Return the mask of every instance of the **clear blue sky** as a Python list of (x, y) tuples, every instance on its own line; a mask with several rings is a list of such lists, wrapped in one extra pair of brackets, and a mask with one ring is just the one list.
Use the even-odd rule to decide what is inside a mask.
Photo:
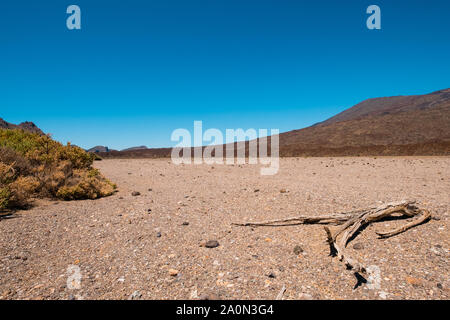
[[(369, 97), (426, 93), (450, 87), (450, 1), (378, 0), (369, 1), (201, 0), (98, 1), (94, 0), (46, 1), (2, 0), (0, 4), (0, 117), (10, 122), (32, 121), (59, 141), (70, 141), (85, 148), (100, 144), (119, 149), (137, 145), (153, 147), (174, 146), (169, 137), (175, 128), (192, 128), (194, 120), (203, 120), (204, 128), (278, 128), (281, 132), (304, 127), (325, 119)], [(66, 7), (71, 4), (79, 5), (82, 12), (82, 30), (69, 31), (66, 27)], [(365, 9), (372, 4), (380, 5), (382, 15), (382, 30), (367, 30)]]

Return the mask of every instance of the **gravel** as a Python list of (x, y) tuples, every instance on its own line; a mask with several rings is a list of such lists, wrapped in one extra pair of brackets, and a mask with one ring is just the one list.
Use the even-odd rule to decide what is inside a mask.
[[(281, 158), (279, 174), (272, 176), (260, 176), (260, 165), (214, 165), (214, 170), (208, 165), (174, 165), (167, 159), (129, 160), (106, 160), (94, 163), (96, 167), (120, 188), (117, 194), (103, 199), (65, 202), (61, 201), (36, 200), (34, 207), (26, 211), (18, 211), (11, 217), (0, 221), (0, 299), (127, 299), (137, 291), (142, 299), (274, 299), (282, 287), (287, 287), (282, 299), (449, 299), (449, 265), (450, 157), (388, 157), (366, 158), (344, 157), (340, 158)], [(337, 258), (331, 257), (322, 225), (255, 228), (231, 226), (232, 222), (253, 221), (348, 211), (403, 199), (414, 199), (438, 218), (394, 237), (380, 240), (374, 231), (392, 230), (410, 220), (406, 219), (382, 221), (369, 225), (347, 246), (348, 252), (365, 265), (378, 270), (370, 281), (354, 289), (357, 280), (352, 272), (347, 270)], [(208, 250), (198, 244), (208, 240), (215, 240), (221, 245)], [(130, 197), (134, 190), (147, 190), (150, 180), (153, 191)], [(292, 254), (298, 244), (305, 251), (301, 254)], [(79, 274), (81, 280), (77, 289), (71, 286)], [(362, 243), (363, 249), (353, 248), (356, 243)], [(171, 276), (171, 269), (178, 271), (176, 276)], [(268, 277), (269, 269), (276, 277)], [(151, 214), (146, 213), (151, 205)], [(183, 225), (188, 220), (189, 228)]]

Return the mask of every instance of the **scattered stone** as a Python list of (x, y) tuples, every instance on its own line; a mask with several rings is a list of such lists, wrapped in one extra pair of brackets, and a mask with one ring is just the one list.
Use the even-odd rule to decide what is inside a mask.
[(153, 210), (149, 208), (148, 210), (147, 208), (147, 212), (149, 215), (152, 211)]
[(199, 298), (198, 294), (198, 290), (197, 289), (193, 289), (195, 290), (191, 291), (190, 298), (193, 299), (197, 299)]
[(313, 298), (310, 294), (304, 293), (300, 293), (299, 296), (299, 300), (313, 300)]
[(199, 300), (219, 300), (220, 298), (221, 297), (213, 293), (209, 293), (211, 294), (204, 294), (199, 297)]
[(353, 249), (357, 250), (361, 250), (365, 248), (364, 247), (362, 243), (356, 243), (353, 245)]
[(175, 269), (169, 269), (168, 271), (170, 276), (174, 277), (177, 276), (179, 271)]
[(303, 253), (304, 250), (303, 249), (301, 246), (297, 245), (298, 246), (295, 246), (293, 250), (294, 254), (298, 255), (302, 253)]
[(422, 284), (422, 280), (420, 279), (408, 276), (407, 275), (406, 280), (407, 282), (415, 287), (420, 286)]
[(26, 261), (28, 259), (25, 253), (21, 252), (22, 253), (17, 254), (14, 258), (18, 260), (21, 260)]
[(149, 188), (148, 190), (149, 192), (153, 191), (152, 188)]
[(210, 240), (206, 242), (205, 245), (206, 248), (214, 248), (219, 246), (219, 242), (216, 240)]
[(255, 193), (260, 191), (260, 189), (255, 189), (254, 191)]
[(161, 236), (161, 232), (157, 232), (156, 235), (157, 238), (160, 238)]
[(437, 283), (437, 285), (436, 285), (438, 289), (441, 289), (442, 291), (443, 287), (441, 283)]
[(269, 272), (267, 275), (267, 277), (272, 278), (276, 278), (276, 276), (273, 272)]
[(189, 222), (183, 222), (182, 225), (185, 226), (189, 225)]
[(138, 291), (134, 291), (128, 298), (128, 300), (139, 300), (142, 296), (142, 294)]
[(133, 191), (131, 195), (134, 196), (139, 196), (140, 194), (141, 193), (137, 191)]
[(287, 193), (287, 190), (286, 189), (282, 189), (281, 188), (280, 193)]

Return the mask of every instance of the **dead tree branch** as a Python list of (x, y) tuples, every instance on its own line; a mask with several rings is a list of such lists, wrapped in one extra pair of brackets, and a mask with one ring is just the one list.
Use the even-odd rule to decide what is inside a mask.
[(416, 206), (414, 201), (401, 201), (385, 204), (377, 207), (361, 210), (325, 215), (321, 215), (316, 217), (304, 216), (299, 216), (281, 219), (256, 222), (233, 223), (233, 225), (242, 226), (251, 226), (255, 227), (262, 226), (288, 226), (306, 224), (314, 224), (335, 225), (340, 227), (333, 235), (330, 229), (325, 226), (324, 228), (327, 234), (327, 241), (330, 246), (332, 254), (336, 255), (347, 267), (357, 273), (366, 273), (367, 269), (360, 263), (356, 260), (350, 257), (345, 251), (347, 244), (356, 234), (361, 228), (371, 223), (399, 214), (410, 218), (418, 216), (416, 219), (397, 229), (386, 232), (377, 232), (380, 238), (385, 238), (393, 236), (403, 232), (413, 227), (421, 224), (427, 221), (432, 217), (429, 211), (420, 209)]

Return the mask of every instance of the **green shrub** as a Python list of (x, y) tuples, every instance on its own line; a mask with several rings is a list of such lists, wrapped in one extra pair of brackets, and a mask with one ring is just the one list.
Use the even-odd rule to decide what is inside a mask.
[(8, 207), (9, 203), (10, 196), (10, 192), (8, 188), (4, 187), (5, 188), (0, 188), (0, 210), (2, 210)]
[(78, 147), (69, 144), (65, 146), (47, 136), (15, 129), (16, 130), (0, 129), (0, 209), (19, 207), (26, 207), (30, 198), (35, 195), (58, 198), (66, 200), (85, 199), (94, 199), (112, 194), (117, 187), (102, 176), (98, 170), (92, 167), (95, 156)]

